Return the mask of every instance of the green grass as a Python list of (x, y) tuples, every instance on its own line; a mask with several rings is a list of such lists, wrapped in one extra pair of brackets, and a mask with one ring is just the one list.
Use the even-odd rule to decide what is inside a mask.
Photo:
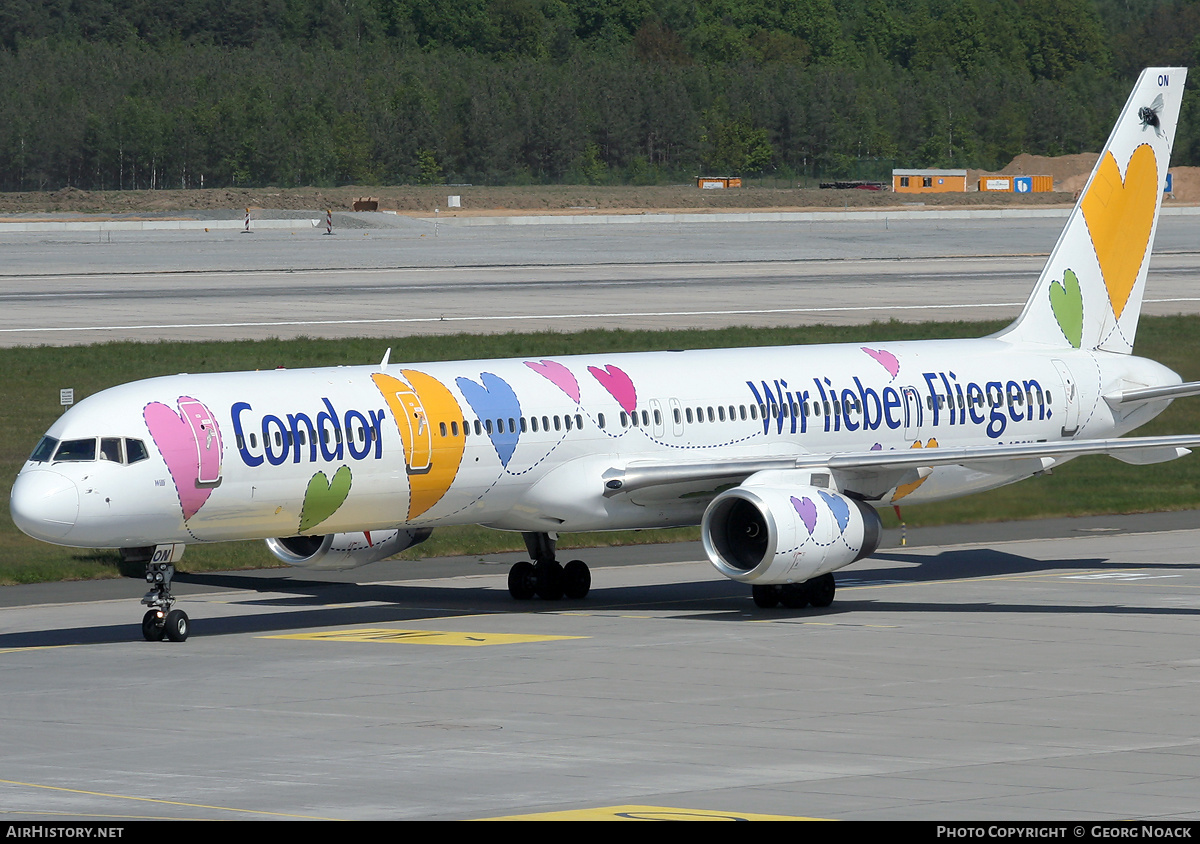
[[(113, 385), (163, 374), (370, 363), (380, 360), (389, 345), (395, 362), (507, 357), (541, 357), (581, 353), (843, 342), (872, 342), (981, 336), (1002, 328), (1001, 322), (907, 323), (890, 322), (856, 326), (813, 326), (773, 329), (739, 328), (705, 331), (589, 331), (576, 334), (543, 333), (330, 340), (306, 339), (224, 343), (109, 343), (90, 346), (17, 348), (0, 351), (0, 471), (3, 506), (0, 510), (0, 584), (119, 576), (116, 552), (79, 551), (45, 544), (24, 536), (12, 524), (7, 504), (11, 481), (43, 432), (61, 412), (58, 390), (73, 386), (77, 400)], [(1192, 457), (1150, 467), (1128, 466), (1105, 456), (1078, 459), (1046, 476), (968, 498), (903, 508), (908, 525), (921, 525), (1200, 508), (1200, 460)], [(1200, 316), (1142, 317), (1136, 354), (1160, 361), (1188, 380), (1200, 380)], [(525, 548), (520, 536), (474, 527), (438, 529), (429, 541), (401, 555), (410, 558), (456, 554), (478, 555)], [(260, 541), (188, 547), (183, 567), (191, 571), (260, 567), (277, 564)], [(665, 541), (697, 537), (696, 529), (562, 535), (559, 547)], [(1138, 431), (1139, 435), (1200, 432), (1200, 403), (1184, 398)], [(885, 511), (885, 525), (896, 523), (890, 511)]]

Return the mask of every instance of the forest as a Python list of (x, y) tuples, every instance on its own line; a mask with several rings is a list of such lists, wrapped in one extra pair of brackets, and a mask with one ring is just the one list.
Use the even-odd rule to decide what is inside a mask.
[[(8, 0), (0, 8), (0, 191), (374, 184), (653, 184), (685, 181), (701, 173), (799, 180), (878, 177), (896, 167), (1000, 168), (1019, 152), (1052, 155), (1099, 150), (1141, 66), (1193, 64), (1200, 53), (1200, 4), (1193, 0), (453, 0)], [(1173, 162), (1200, 165), (1200, 96), (1185, 96)]]

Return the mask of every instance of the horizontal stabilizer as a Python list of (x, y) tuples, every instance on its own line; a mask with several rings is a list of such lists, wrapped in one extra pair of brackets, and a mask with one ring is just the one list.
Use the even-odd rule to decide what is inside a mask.
[(1173, 385), (1127, 390), (1103, 397), (1110, 407), (1115, 407), (1122, 404), (1177, 398), (1196, 395), (1200, 395), (1200, 380)]

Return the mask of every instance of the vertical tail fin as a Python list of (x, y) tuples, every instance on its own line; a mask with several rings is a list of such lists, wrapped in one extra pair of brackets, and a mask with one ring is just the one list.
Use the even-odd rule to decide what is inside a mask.
[(998, 336), (1018, 342), (1109, 351), (1126, 354), (1132, 351), (1186, 75), (1186, 68), (1146, 68), (1141, 74), (1020, 317)]

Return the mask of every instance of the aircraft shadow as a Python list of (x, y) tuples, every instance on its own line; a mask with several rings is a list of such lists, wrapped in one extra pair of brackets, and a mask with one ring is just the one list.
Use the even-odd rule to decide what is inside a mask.
[[(891, 613), (938, 612), (1107, 614), (1198, 616), (1200, 609), (1181, 607), (932, 601), (889, 601), (884, 591), (869, 593), (843, 591), (830, 608), (762, 609), (753, 604), (748, 587), (723, 579), (621, 587), (595, 586), (586, 600), (514, 602), (505, 590), (395, 584), (359, 584), (233, 573), (180, 574), (177, 582), (215, 588), (264, 593), (264, 598), (238, 598), (238, 605), (279, 610), (205, 619), (203, 611), (183, 599), (180, 606), (189, 610), (193, 636), (253, 634), (267, 635), (309, 628), (331, 628), (405, 623), (483, 614), (521, 614), (573, 612), (668, 611), (675, 617), (717, 621), (810, 620), (852, 615), (857, 612)], [(1036, 559), (986, 548), (948, 551), (933, 556), (888, 550), (837, 574), (844, 587), (967, 580), (1043, 572), (1125, 570), (1132, 566), (1100, 558)], [(132, 605), (130, 623), (0, 634), (0, 649), (45, 647), (141, 641), (140, 610)], [(1188, 564), (1154, 563), (1136, 565), (1140, 569), (1192, 571), (1196, 567)]]

